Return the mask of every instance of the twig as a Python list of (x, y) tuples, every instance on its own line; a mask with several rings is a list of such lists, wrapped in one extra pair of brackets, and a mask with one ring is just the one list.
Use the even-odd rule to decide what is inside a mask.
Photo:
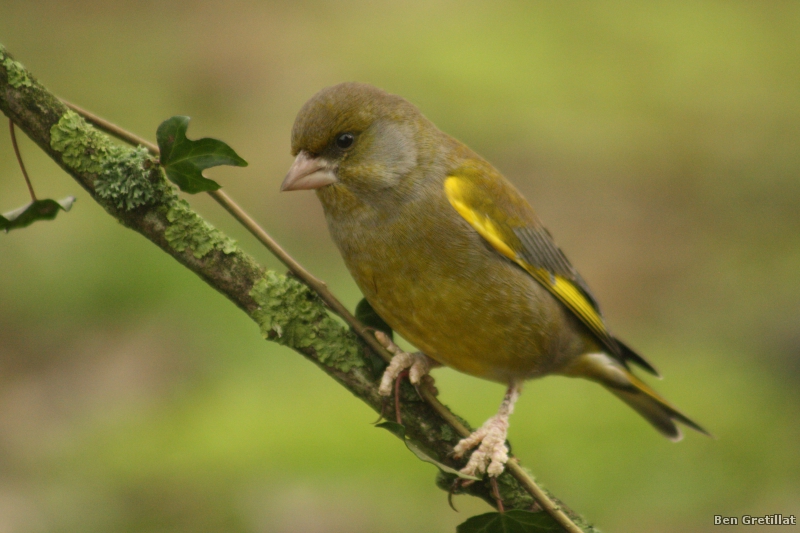
[(527, 473), (519, 464), (516, 460), (510, 460), (506, 465), (507, 470), (520, 482), (546, 512), (551, 516), (566, 530), (571, 533), (582, 533), (582, 531), (556, 503), (552, 501), (544, 491)]
[(37, 199), (36, 196), (22, 159), (16, 138), (14, 122), (9, 119), (9, 125), (11, 138), (14, 151), (29, 191), (32, 201), (36, 203)]
[[(370, 330), (354, 317), (340, 301), (333, 295), (324, 282), (313, 276), (287, 253), (279, 244), (227, 195), (220, 190), (208, 192), (216, 201), (238, 221), (287, 267), (295, 275), (319, 295), (329, 308), (342, 318), (369, 346), (386, 361), (391, 360), (391, 354), (377, 340)], [(577, 526), (513, 458), (506, 465), (507, 469), (533, 497), (542, 508), (549, 514), (569, 533), (583, 533), (582, 529)], [(132, 145), (142, 145), (154, 155), (160, 155), (159, 148), (154, 144), (116, 125), (69, 102), (63, 101), (66, 105), (96, 127)], [(437, 399), (430, 385), (424, 384), (416, 388), (424, 400), (463, 437), (469, 436), (472, 432), (459, 421), (451, 411)]]

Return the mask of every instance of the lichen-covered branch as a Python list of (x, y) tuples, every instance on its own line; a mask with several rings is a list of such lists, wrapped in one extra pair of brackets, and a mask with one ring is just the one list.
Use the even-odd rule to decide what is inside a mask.
[[(131, 148), (120, 145), (87, 123), (42, 86), (0, 44), (0, 109), (44, 151), (69, 174), (111, 215), (127, 227), (143, 235), (232, 301), (258, 324), (265, 338), (290, 347), (310, 360), (376, 411), (381, 413), (383, 401), (376, 390), (382, 369), (357, 336), (331, 316), (317, 295), (293, 277), (266, 270), (233, 241), (200, 217), (166, 180), (157, 161), (143, 147)], [(459, 467), (448, 455), (458, 437), (458, 433), (408, 386), (404, 384), (402, 414), (407, 434), (437, 454), (443, 462)], [(512, 475), (504, 474), (500, 479), (501, 494), (507, 508), (532, 508), (533, 499)], [(488, 484), (476, 483), (462, 490), (494, 504)], [(440, 476), (437, 482), (445, 488), (453, 479)]]

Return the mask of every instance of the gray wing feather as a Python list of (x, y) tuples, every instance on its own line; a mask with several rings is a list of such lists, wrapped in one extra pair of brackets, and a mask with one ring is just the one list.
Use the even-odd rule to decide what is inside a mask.
[(589, 300), (595, 309), (599, 312), (599, 307), (588, 286), (556, 244), (545, 227), (535, 227), (515, 228), (514, 232), (519, 239), (523, 246), (520, 256), (530, 264), (545, 269), (553, 275), (558, 275), (566, 278), (575, 283)]

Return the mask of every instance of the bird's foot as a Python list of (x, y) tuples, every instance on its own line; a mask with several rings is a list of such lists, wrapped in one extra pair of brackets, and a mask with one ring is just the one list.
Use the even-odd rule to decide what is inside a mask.
[(454, 448), (454, 454), (456, 458), (460, 458), (471, 449), (478, 447), (471, 455), (467, 465), (461, 469), (462, 473), (480, 478), (483, 473), (487, 473), (494, 478), (502, 473), (508, 460), (508, 448), (505, 443), (508, 429), (508, 416), (495, 415), (489, 419), (477, 430), (467, 437), (461, 440)]
[(461, 440), (454, 448), (454, 456), (459, 459), (468, 451), (477, 447), (472, 453), (468, 462), (461, 472), (467, 475), (479, 477), (485, 472), (491, 477), (497, 477), (503, 472), (508, 459), (509, 450), (506, 443), (510, 415), (513, 411), (514, 404), (518, 398), (521, 391), (521, 384), (512, 384), (508, 389), (497, 414), (490, 418), (477, 430), (467, 437)]
[(430, 369), (439, 365), (421, 352), (411, 353), (406, 352), (399, 348), (387, 335), (380, 331), (376, 331), (375, 336), (379, 343), (385, 347), (393, 356), (389, 365), (384, 372), (379, 388), (379, 394), (383, 396), (390, 396), (392, 393), (393, 386), (398, 377), (405, 371), (409, 370), (409, 381), (414, 385), (419, 385), (423, 377), (427, 375)]

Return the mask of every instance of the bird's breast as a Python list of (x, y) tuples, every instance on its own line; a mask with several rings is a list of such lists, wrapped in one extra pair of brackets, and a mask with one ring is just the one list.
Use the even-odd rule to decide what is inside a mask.
[(580, 349), (580, 341), (562, 305), (524, 271), (492, 250), (472, 228), (456, 215), (449, 204), (405, 206), (393, 212), (373, 210), (365, 206), (347, 213), (326, 207), (326, 216), (331, 234), (354, 280), (375, 310), (390, 326), (424, 353), (443, 364), (472, 375), (504, 383), (548, 373)]

